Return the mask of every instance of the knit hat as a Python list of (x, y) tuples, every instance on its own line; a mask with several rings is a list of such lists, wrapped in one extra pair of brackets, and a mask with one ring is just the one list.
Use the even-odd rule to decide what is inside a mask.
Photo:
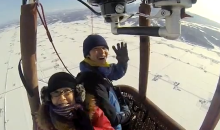
[(76, 102), (84, 102), (85, 98), (85, 89), (83, 85), (79, 84), (77, 84), (76, 79), (71, 75), (65, 72), (60, 72), (53, 74), (50, 78), (48, 82), (48, 86), (43, 87), (41, 90), (41, 98), (43, 103), (50, 102), (51, 100), (50, 93), (56, 90), (64, 87), (68, 87), (73, 89)]
[(50, 93), (56, 90), (64, 87), (68, 87), (73, 89), (75, 88), (77, 84), (75, 78), (69, 74), (65, 72), (59, 72), (54, 74), (50, 77), (50, 78), (48, 82), (48, 93)]
[(99, 46), (103, 46), (107, 48), (108, 50), (109, 48), (106, 41), (102, 36), (96, 34), (94, 35), (90, 35), (84, 40), (83, 45), (83, 52), (85, 59), (87, 55), (88, 56), (90, 51), (95, 47)]

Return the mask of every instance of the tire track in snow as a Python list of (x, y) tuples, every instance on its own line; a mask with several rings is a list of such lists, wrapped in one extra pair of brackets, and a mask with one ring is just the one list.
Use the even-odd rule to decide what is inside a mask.
[[(8, 70), (10, 63), (9, 63), (11, 56), (12, 53), (11, 52), (8, 60), (7, 67), (5, 82), (5, 91), (7, 91), (7, 87), (8, 75)], [(4, 96), (4, 130), (6, 130), (6, 93)]]
[[(7, 62), (7, 66), (3, 68), (5, 69), (6, 69), (5, 75), (6, 73), (5, 82), (3, 81), (1, 81), (5, 84), (2, 84), (2, 87), (4, 87), (2, 91), (4, 92), (6, 91), (7, 83), (7, 79), (8, 75), (7, 77), (8, 73), (9, 63), (8, 63), (10, 58), (11, 52), (11, 47), (10, 45), (8, 46), (3, 46), (7, 48), (4, 48), (7, 50), (8, 47), (8, 51), (3, 52), (5, 53), (10, 52), (10, 53), (9, 55), (6, 64)], [(3, 100), (2, 104), (3, 102), (3, 105), (1, 109), (2, 113), (2, 117), (3, 121), (1, 122), (2, 124), (1, 128), (4, 128), (2, 129), (6, 130), (6, 124), (5, 126), (6, 120), (6, 99), (5, 94), (1, 96), (3, 97), (1, 99)], [(7, 41), (6, 37), (9, 37), (7, 36), (9, 32), (5, 32), (4, 34), (5, 35), (1, 37), (0, 41), (4, 41), (3, 42)], [(4, 56), (6, 56), (5, 54)]]
[[(14, 48), (14, 44), (13, 42), (11, 47), (10, 45), (10, 52), (9, 50), (10, 53), (7, 64), (7, 68), (5, 82), (5, 93), (7, 91), (7, 87), (8, 77), (8, 71), (10, 68), (9, 69), (10, 61)], [(6, 128), (6, 123), (9, 121), (7, 120), (6, 119), (6, 108), (7, 110), (6, 103), (6, 95), (8, 94), (5, 94), (4, 97), (4, 130), (8, 130)], [(16, 32), (15, 32), (12, 37), (13, 38), (15, 38), (11, 41), (14, 42), (15, 40)]]

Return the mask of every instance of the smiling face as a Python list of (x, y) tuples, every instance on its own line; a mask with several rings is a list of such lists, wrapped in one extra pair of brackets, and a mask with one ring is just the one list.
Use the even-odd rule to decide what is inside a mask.
[(60, 107), (63, 107), (71, 105), (75, 103), (74, 94), (71, 88), (65, 87), (63, 88), (57, 89), (57, 90), (50, 93), (51, 97), (51, 98), (53, 105)]
[(106, 62), (106, 60), (108, 56), (108, 49), (106, 47), (102, 46), (98, 46), (94, 48), (90, 51), (88, 58), (89, 56), (90, 60), (91, 60), (99, 64), (105, 64)]

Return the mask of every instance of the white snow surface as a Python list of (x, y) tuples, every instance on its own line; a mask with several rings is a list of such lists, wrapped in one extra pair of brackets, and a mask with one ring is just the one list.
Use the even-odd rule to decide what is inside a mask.
[[(147, 96), (166, 113), (188, 130), (198, 130), (202, 123), (209, 107), (212, 98), (215, 91), (219, 75), (219, 56), (216, 51), (208, 50), (205, 48), (177, 41), (172, 41), (160, 38), (151, 37), (151, 47), (149, 83), (147, 90)], [(0, 73), (1, 79), (0, 86), (0, 130), (31, 130), (32, 126), (31, 116), (26, 91), (24, 88), (19, 76), (17, 67), (20, 57), (20, 32), (19, 27), (14, 26), (6, 29), (0, 33), (0, 41), (1, 45), (0, 52), (1, 57), (0, 64)], [(83, 60), (82, 47), (82, 43), (86, 36), (91, 34), (91, 22), (89, 18), (88, 20), (79, 21), (68, 23), (57, 22), (57, 23), (48, 25), (50, 31), (55, 45), (61, 57), (66, 65), (73, 75), (76, 75), (79, 71), (79, 62)], [(121, 79), (113, 83), (115, 84), (126, 84), (138, 89), (139, 61), (139, 36), (115, 35), (111, 34), (110, 29), (110, 25), (104, 23), (103, 19), (97, 18), (94, 21), (94, 33), (100, 34), (106, 38), (110, 48), (117, 43), (123, 41), (127, 42), (130, 58), (128, 70), (125, 76)], [(37, 43), (37, 58), (39, 85), (39, 89), (47, 83), (48, 79), (53, 73), (65, 70), (54, 51), (47, 37), (43, 26), (38, 26)], [(110, 49), (110, 55), (108, 59), (109, 62), (116, 62), (115, 55), (112, 49)], [(220, 126), (218, 123), (216, 130), (220, 130)]]

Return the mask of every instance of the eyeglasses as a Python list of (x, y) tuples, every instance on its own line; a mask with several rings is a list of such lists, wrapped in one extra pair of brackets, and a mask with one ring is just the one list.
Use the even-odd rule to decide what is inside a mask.
[(65, 96), (69, 95), (73, 90), (71, 89), (63, 89), (65, 90), (51, 92), (50, 95), (53, 97), (57, 97), (61, 95), (62, 94)]

